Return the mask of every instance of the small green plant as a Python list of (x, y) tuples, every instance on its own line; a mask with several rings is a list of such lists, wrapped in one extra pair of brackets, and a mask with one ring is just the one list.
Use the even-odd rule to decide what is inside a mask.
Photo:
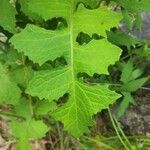
[(121, 78), (120, 80), (122, 81), (123, 85), (121, 87), (121, 91), (123, 95), (124, 96), (119, 108), (118, 114), (118, 118), (119, 117), (123, 115), (125, 111), (128, 107), (130, 103), (135, 104), (134, 99), (131, 94), (133, 92), (137, 91), (137, 89), (138, 89), (150, 78), (148, 77), (139, 78), (143, 73), (142, 69), (134, 69), (133, 62), (129, 60), (124, 66), (122, 70)]

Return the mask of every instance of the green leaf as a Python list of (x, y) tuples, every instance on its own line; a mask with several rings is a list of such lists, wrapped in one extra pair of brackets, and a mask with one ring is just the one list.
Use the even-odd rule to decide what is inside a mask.
[(150, 2), (149, 0), (139, 0), (141, 1), (135, 0), (113, 0), (116, 1), (118, 3), (127, 10), (133, 13), (148, 12), (150, 11), (150, 4), (149, 6)]
[(121, 78), (120, 80), (124, 83), (128, 83), (131, 79), (132, 81), (132, 73), (134, 68), (133, 67), (133, 62), (129, 60), (127, 63), (126, 65), (125, 63), (125, 66), (122, 71)]
[[(94, 40), (89, 43), (89, 44), (81, 46), (79, 45), (74, 47), (74, 58), (75, 68), (77, 72), (85, 72), (89, 74), (89, 75), (93, 75), (95, 73), (108, 74), (108, 66), (115, 63), (115, 60), (118, 60), (121, 51), (120, 50), (117, 46), (113, 45), (106, 40), (107, 39), (103, 39), (98, 41)], [(110, 58), (110, 56), (111, 52), (112, 54)], [(105, 57), (105, 61), (104, 59)]]
[(63, 122), (65, 129), (69, 131), (75, 136), (79, 136), (88, 130), (88, 126), (93, 125), (92, 116), (103, 109), (108, 108), (109, 104), (112, 104), (120, 95), (108, 89), (108, 87), (97, 85), (94, 86), (86, 84), (77, 78), (77, 74), (80, 72), (85, 72), (92, 76), (95, 73), (104, 74), (108, 74), (108, 66), (115, 63), (119, 59), (121, 52), (120, 48), (108, 42), (106, 38), (99, 40), (91, 40), (88, 44), (80, 45), (76, 42), (77, 35), (81, 32), (84, 32), (90, 35), (96, 33), (106, 37), (106, 31), (115, 26), (117, 27), (121, 19), (119, 14), (104, 7), (92, 10), (84, 8), (81, 4), (76, 11), (74, 10), (75, 6), (73, 2), (71, 3), (59, 0), (47, 1), (49, 0), (39, 1), (31, 0), (30, 7), (32, 7), (34, 12), (41, 16), (46, 20), (52, 17), (63, 17), (67, 18), (68, 27), (64, 29), (48, 30), (32, 25), (27, 25), (25, 29), (20, 33), (13, 36), (10, 41), (14, 44), (15, 48), (20, 52), (24, 52), (32, 61), (41, 65), (50, 60), (54, 60), (62, 55), (67, 61), (67, 65), (63, 67), (59, 67), (52, 69), (40, 71), (37, 71), (30, 82), (26, 91), (29, 94), (33, 96), (37, 96), (41, 99), (48, 99), (50, 102), (58, 99), (66, 93), (68, 93), (69, 97), (68, 101), (56, 110), (53, 114), (54, 118)]
[(135, 80), (133, 80), (126, 84), (122, 86), (122, 90), (129, 92), (134, 92), (135, 91), (143, 85), (149, 78), (150, 77), (144, 77), (146, 78), (142, 78)]
[(16, 27), (15, 20), (16, 11), (14, 7), (10, 4), (9, 0), (1, 0), (0, 3), (0, 26), (1, 26), (6, 30), (8, 30), (10, 32), (15, 33), (16, 29), (14, 28)]
[(35, 139), (33, 140), (41, 138), (45, 136), (45, 133), (50, 129), (41, 121), (37, 121), (33, 119), (30, 120), (22, 122), (14, 121), (11, 123), (11, 127), (13, 136), (19, 139), (18, 148), (20, 150), (20, 149), (22, 150), (21, 148), (23, 148), (23, 150), (28, 150), (26, 148), (29, 146), (28, 141), (28, 139)]
[(75, 0), (78, 2), (76, 3), (81, 2), (85, 4), (85, 5), (91, 7), (92, 8), (96, 8), (100, 2), (100, 0)]
[(132, 78), (133, 80), (139, 77), (143, 74), (143, 70), (141, 69), (135, 69), (132, 73)]
[(106, 30), (110, 30), (110, 28), (114, 27), (118, 27), (119, 23), (122, 18), (121, 14), (108, 10), (108, 8), (101, 6), (100, 8), (96, 9), (85, 9), (83, 5), (79, 5), (79, 7), (77, 11), (74, 15), (73, 18), (74, 16), (73, 20), (72, 20), (74, 24), (73, 28), (75, 32), (81, 32), (87, 33), (91, 35), (91, 34), (96, 33), (102, 36), (106, 37)]
[[(21, 33), (14, 35), (12, 39), (10, 41), (14, 44), (16, 49), (20, 52), (24, 52), (24, 54), (30, 58), (33, 62), (38, 63), (41, 65), (45, 62), (49, 60), (53, 60), (60, 56), (66, 55), (66, 52), (69, 51), (69, 32), (65, 31), (67, 30), (59, 31), (49, 31), (42, 28), (38, 27), (34, 25), (27, 25), (27, 26)], [(54, 44), (58, 41), (59, 41), (59, 45)]]
[(120, 96), (114, 92), (109, 90), (107, 87), (101, 86), (93, 86), (87, 85), (83, 83), (76, 81), (72, 87), (70, 94), (70, 96), (68, 102), (61, 107), (57, 109), (57, 110), (53, 115), (53, 117), (59, 120), (64, 123), (64, 128), (75, 136), (79, 136), (88, 131), (88, 126), (92, 126), (94, 122), (92, 120), (92, 116), (103, 109), (109, 108), (108, 107), (108, 105), (114, 103)]
[(1, 63), (0, 65), (0, 88), (1, 86), (0, 91), (0, 104), (4, 103), (9, 104), (14, 104), (18, 103), (18, 102), (20, 98), (21, 92), (16, 83), (12, 82), (9, 78), (7, 71), (7, 69), (6, 71), (3, 67)]
[(37, 139), (42, 138), (49, 129), (48, 128), (43, 122), (44, 121), (37, 121), (33, 119), (29, 121), (19, 122), (15, 121), (11, 123), (12, 131), (13, 135), (18, 138), (25, 137), (29, 139)]
[(35, 110), (34, 111), (36, 115), (46, 115), (47, 113), (52, 111), (52, 112), (57, 109), (57, 106), (55, 102), (50, 102), (46, 100), (41, 100), (43, 101), (38, 101), (35, 106)]
[(14, 109), (16, 114), (17, 115), (26, 119), (29, 120), (32, 118), (31, 114), (30, 105), (30, 101), (27, 99), (23, 97), (22, 97), (18, 103), (17, 106), (16, 104)]
[(128, 107), (130, 103), (134, 103), (134, 101), (132, 100), (134, 100), (131, 94), (132, 93), (123, 93), (124, 96), (122, 102), (120, 104), (119, 109), (117, 115), (118, 119), (119, 118), (123, 115), (124, 115), (124, 114)]
[(135, 17), (135, 19), (134, 23), (136, 27), (137, 27), (140, 32), (142, 32), (142, 20), (141, 13), (138, 14), (138, 12)]
[(9, 49), (6, 54), (7, 54), (6, 58), (7, 60), (5, 64), (6, 65), (10, 66), (13, 68), (19, 67), (17, 66), (19, 65), (24, 61), (25, 57), (23, 54), (24, 53), (18, 53), (17, 50), (13, 49)]
[(122, 12), (124, 19), (123, 20), (126, 24), (127, 29), (130, 31), (132, 30), (133, 26), (133, 18), (134, 20), (133, 16), (130, 15), (127, 10), (122, 10)]
[(67, 67), (68, 68), (56, 69), (55, 69), (51, 71), (50, 70), (40, 71), (36, 73), (35, 74), (33, 78), (30, 82), (28, 86), (27, 93), (31, 94), (33, 96), (37, 96), (41, 99), (47, 98), (50, 102), (51, 101), (55, 99), (57, 99), (62, 96), (63, 96), (63, 94), (67, 92), (70, 86), (71, 81), (72, 83), (71, 69)]
[(29, 10), (34, 13), (36, 13), (41, 17), (46, 20), (51, 19), (49, 18), (60, 17), (68, 18), (68, 14), (70, 13), (70, 9), (71, 5), (70, 4), (71, 0), (44, 0), (40, 1), (42, 0), (30, 0), (28, 3)]
[[(140, 32), (141, 30), (142, 24), (141, 13), (144, 12), (150, 12), (150, 1), (148, 0), (113, 0), (122, 6), (123, 7), (122, 11), (123, 9), (124, 20), (126, 23), (127, 28), (130, 30), (131, 30), (134, 25), (139, 29)], [(131, 21), (131, 16), (130, 18), (131, 14), (133, 16), (134, 20), (132, 19)]]
[(111, 32), (107, 32), (108, 39), (111, 43), (121, 46), (127, 46), (128, 47), (133, 46), (137, 44), (140, 44), (141, 43), (140, 40), (139, 40), (132, 36), (124, 33), (122, 32), (115, 32), (109, 31)]
[(16, 83), (20, 86), (24, 88), (26, 88), (28, 84), (28, 83), (32, 77), (33, 75), (33, 71), (31, 67), (29, 66), (18, 66), (20, 67), (15, 67), (17, 68), (13, 69), (9, 72), (10, 80)]

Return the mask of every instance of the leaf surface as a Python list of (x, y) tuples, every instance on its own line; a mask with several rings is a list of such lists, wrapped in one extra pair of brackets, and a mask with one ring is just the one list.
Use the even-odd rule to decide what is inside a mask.
[(93, 114), (95, 114), (103, 109), (104, 109), (108, 108), (108, 104), (111, 104), (115, 102), (115, 100), (119, 98), (120, 96), (116, 93), (112, 91), (110, 91), (107, 87), (101, 86), (90, 86), (80, 82), (76, 81), (74, 86), (72, 86), (72, 88), (70, 92), (70, 96), (68, 102), (63, 106), (59, 108), (58, 109), (53, 115), (53, 117), (59, 120), (64, 123), (64, 128), (75, 136), (79, 136), (88, 131), (88, 126), (92, 126), (94, 122), (93, 123), (92, 118)]
[[(104, 74), (108, 74), (108, 66), (115, 63), (115, 61), (119, 59), (121, 52), (120, 48), (108, 42), (106, 38), (99, 40), (91, 40), (88, 44), (80, 45), (76, 41), (77, 36), (80, 32), (84, 32), (90, 35), (96, 33), (106, 37), (106, 30), (110, 30), (111, 27), (118, 26), (121, 19), (120, 15), (118, 13), (111, 11), (104, 7), (92, 10), (87, 9), (81, 4), (76, 11), (73, 1), (69, 3), (71, 1), (65, 1), (61, 2), (61, 0), (55, 1), (57, 0), (47, 1), (49, 0), (39, 1), (31, 0), (30, 7), (34, 6), (33, 11), (46, 20), (52, 17), (65, 17), (68, 25), (66, 29), (48, 30), (33, 25), (29, 25), (20, 33), (13, 36), (11, 41), (19, 52), (24, 52), (32, 61), (41, 65), (50, 60), (54, 60), (62, 55), (67, 61), (67, 65), (63, 67), (59, 67), (52, 69), (40, 71), (37, 71), (31, 80), (26, 91), (29, 94), (33, 96), (37, 96), (41, 99), (48, 99), (50, 102), (58, 99), (66, 93), (70, 94), (69, 95), (68, 101), (56, 110), (53, 114), (54, 118), (63, 122), (66, 130), (70, 131), (73, 135), (78, 136), (82, 135), (84, 132), (88, 131), (88, 126), (93, 125), (92, 116), (103, 109), (108, 108), (109, 104), (112, 104), (120, 95), (108, 89), (108, 87), (97, 85), (91, 85), (85, 84), (82, 80), (77, 78), (77, 74), (80, 72), (85, 72), (92, 76), (95, 73)], [(32, 5), (37, 1), (38, 7)], [(46, 9), (48, 5), (52, 9)]]

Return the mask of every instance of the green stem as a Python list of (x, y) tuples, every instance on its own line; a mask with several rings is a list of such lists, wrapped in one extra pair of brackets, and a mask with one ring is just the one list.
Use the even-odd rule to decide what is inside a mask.
[(25, 119), (23, 117), (10, 112), (4, 112), (0, 111), (0, 115), (9, 116), (14, 117), (20, 119)]
[(113, 126), (120, 141), (125, 148), (126, 150), (130, 150), (123, 140), (119, 133), (115, 123), (113, 117), (109, 108), (108, 107), (108, 112)]
[[(22, 63), (24, 67), (25, 80), (28, 85), (29, 81), (29, 77), (28, 74), (28, 72), (29, 74), (28, 69), (23, 58), (23, 54), (22, 57)], [(29, 95), (28, 94), (29, 105), (31, 116), (35, 115), (34, 114), (32, 103), (32, 97)]]
[(132, 146), (128, 139), (121, 128), (115, 116), (113, 116), (114, 121), (115, 121), (118, 128), (123, 137), (130, 148), (132, 148)]
[(90, 140), (92, 142), (97, 143), (96, 147), (97, 146), (100, 148), (105, 148), (113, 150), (115, 149), (109, 146), (110, 145), (106, 145), (106, 144), (99, 141), (91, 138), (89, 137), (84, 136), (84, 138)]
[(60, 143), (60, 150), (63, 150), (63, 134), (60, 129), (59, 123), (56, 123), (58, 133), (59, 137), (60, 141), (59, 139)]

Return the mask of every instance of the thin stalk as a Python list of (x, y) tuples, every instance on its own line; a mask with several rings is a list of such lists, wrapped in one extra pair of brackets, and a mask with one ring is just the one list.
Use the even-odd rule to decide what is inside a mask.
[[(121, 84), (117, 84), (109, 83), (105, 83), (110, 86), (120, 87), (124, 86)], [(150, 90), (150, 88), (146, 87), (143, 87), (143, 86), (138, 89), (149, 90)], [(96, 83), (93, 82), (89, 84), (96, 85), (94, 84), (99, 84), (101, 83)]]
[(104, 147), (108, 149), (114, 150), (116, 150), (108, 145), (106, 145), (106, 144), (94, 139), (87, 137), (84, 136), (84, 138), (85, 138), (91, 141), (92, 142), (96, 143), (96, 147), (97, 145), (100, 149), (101, 148), (103, 147), (104, 149)]
[[(28, 70), (28, 69), (23, 58), (23, 54), (22, 57), (22, 63), (24, 67), (25, 80), (28, 85), (29, 81), (29, 78), (28, 73), (29, 75)], [(34, 114), (32, 103), (32, 97), (29, 95), (28, 94), (29, 105), (31, 116), (35, 115)]]
[(109, 108), (108, 107), (108, 111), (110, 118), (111, 121), (116, 133), (120, 141), (125, 148), (126, 150), (130, 150), (123, 140), (119, 133), (116, 125), (114, 121), (113, 117)]
[(23, 117), (10, 112), (4, 112), (0, 111), (0, 115), (9, 116), (14, 117), (20, 119), (25, 119)]
[[(150, 139), (150, 137), (144, 136), (128, 136), (128, 139), (138, 139), (136, 140), (145, 139)], [(104, 141), (114, 140), (118, 138), (117, 136), (113, 136), (111, 137), (106, 137), (103, 139), (101, 140)]]
[(59, 139), (60, 143), (60, 150), (63, 150), (63, 134), (60, 130), (60, 128), (59, 123), (56, 123), (58, 133), (59, 137), (60, 141)]
[(34, 114), (32, 102), (32, 98), (29, 94), (28, 97), (29, 101), (29, 105), (31, 116), (35, 115)]
[(128, 139), (121, 128), (115, 116), (113, 116), (114, 121), (115, 121), (118, 128), (123, 137), (130, 148), (132, 148), (132, 146)]

